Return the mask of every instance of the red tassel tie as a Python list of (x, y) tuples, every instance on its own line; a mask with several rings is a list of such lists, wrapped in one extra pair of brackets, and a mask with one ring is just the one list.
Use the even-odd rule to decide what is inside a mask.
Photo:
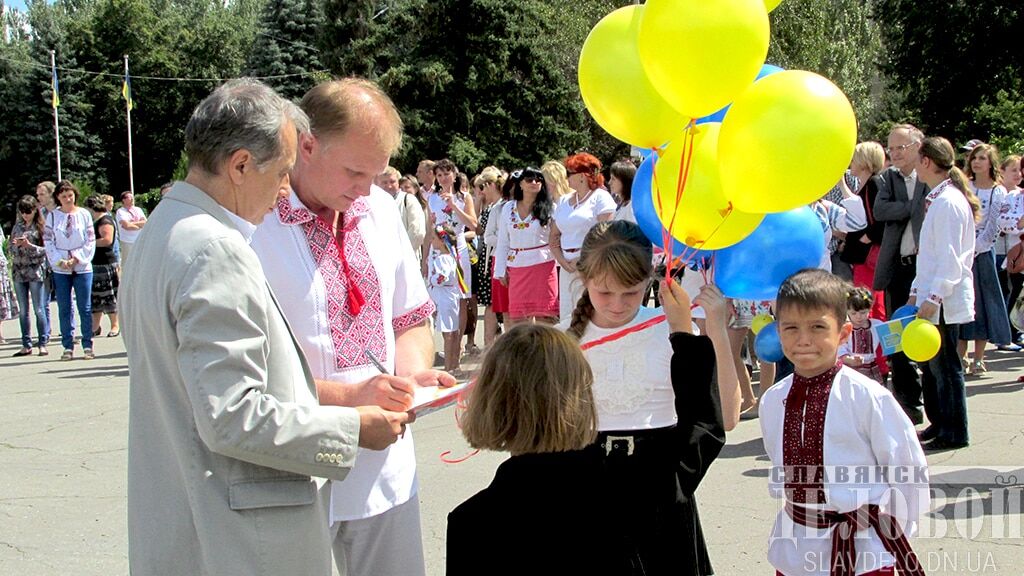
[(337, 232), (335, 238), (348, 291), (347, 292), (346, 307), (350, 315), (354, 316), (358, 315), (366, 301), (358, 285), (353, 278), (351, 272), (346, 253), (344, 239), (345, 232), (344, 219), (345, 215), (343, 211), (339, 216)]

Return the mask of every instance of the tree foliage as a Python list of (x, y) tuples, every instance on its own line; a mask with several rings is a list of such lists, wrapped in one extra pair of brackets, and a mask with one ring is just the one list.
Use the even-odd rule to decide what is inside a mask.
[(263, 8), (260, 27), (256, 34), (255, 43), (247, 61), (245, 73), (250, 76), (269, 77), (266, 82), (287, 98), (298, 99), (317, 82), (312, 72), (320, 72), (323, 68), (317, 43), (317, 35), (324, 25), (322, 2), (315, 0), (269, 0)]
[[(938, 4), (909, 0), (873, 0), (875, 19), (886, 22), (881, 28), (886, 49), (881, 65), (892, 81), (889, 88), (904, 95), (907, 118), (916, 119), (927, 133), (945, 136), (957, 144), (972, 138), (989, 139), (994, 136), (1001, 138), (1008, 135), (1003, 125), (1018, 122), (1015, 118), (993, 118), (992, 110), (1013, 111), (1013, 102), (1019, 107), (1023, 64), (1017, 51), (1018, 33), (1024, 23), (1024, 4), (1002, 0), (952, 0)], [(1001, 89), (1004, 93), (1002, 105), (999, 94)]]

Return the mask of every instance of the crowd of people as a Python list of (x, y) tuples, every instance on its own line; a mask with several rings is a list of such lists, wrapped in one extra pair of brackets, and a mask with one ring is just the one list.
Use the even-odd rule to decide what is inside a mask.
[[(63, 359), (94, 357), (103, 314), (110, 318), (109, 338), (124, 335), (130, 374), (128, 518), (131, 571), (136, 574), (330, 573), (332, 560), (343, 574), (425, 574), (411, 410), (417, 389), (474, 379), (460, 423), (471, 446), (510, 453), (491, 485), (449, 514), (448, 574), (505, 573), (713, 574), (694, 492), (740, 419), (759, 415), (764, 446), (773, 466), (769, 492), (784, 502), (770, 536), (769, 559), (779, 574), (805, 573), (808, 554), (822, 559), (815, 573), (919, 574), (908, 542), (928, 501), (926, 453), (969, 445), (964, 373), (981, 377), (988, 343), (1019, 352), (1008, 317), (1024, 279), (1015, 264), (1024, 227), (1020, 158), (972, 140), (961, 170), (952, 144), (905, 124), (894, 126), (886, 143), (859, 143), (845, 178), (813, 205), (828, 249), (818, 267), (789, 276), (772, 302), (726, 298), (714, 283), (714, 260), (668, 262), (636, 223), (631, 204), (636, 164), (626, 159), (607, 167), (588, 152), (508, 170), (490, 165), (471, 177), (449, 159), (421, 161), (412, 175), (388, 164), (402, 144), (402, 120), (388, 96), (372, 82), (352, 78), (322, 82), (293, 105), (257, 80), (227, 81), (197, 106), (184, 131), (189, 174), (172, 185), (148, 219), (127, 191), (116, 213), (110, 196), (90, 195), (81, 209), (73, 182), (43, 183), (21, 200), (0, 285), (0, 318), (20, 318), (23, 346), (15, 355), (48, 354), (51, 297), (57, 301)], [(901, 353), (884, 356), (872, 330), (907, 304), (940, 329), (941, 347), (935, 358), (917, 365)], [(775, 364), (755, 357), (749, 340), (757, 316), (773, 313), (785, 359)], [(842, 466), (901, 467), (920, 471), (905, 481), (889, 478), (853, 485), (822, 473)], [(527, 532), (531, 554), (494, 555)], [(481, 369), (470, 375), (460, 362), (482, 354)], [(760, 398), (753, 388), (754, 363), (759, 363)], [(476, 337), (478, 307), (483, 307), (483, 336)], [(854, 553), (852, 532), (865, 532)], [(434, 331), (444, 347), (435, 358)]]

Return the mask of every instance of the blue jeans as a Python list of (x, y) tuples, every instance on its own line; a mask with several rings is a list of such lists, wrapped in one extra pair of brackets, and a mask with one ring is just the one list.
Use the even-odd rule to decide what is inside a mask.
[(963, 367), (957, 349), (960, 332), (960, 324), (947, 324), (940, 315), (939, 329), (941, 337), (941, 345), (938, 354), (926, 363), (922, 363), (922, 383), (925, 412), (931, 425), (936, 428), (938, 438), (954, 443), (969, 442), (967, 404)]
[(20, 324), (22, 336), (22, 348), (31, 348), (31, 325), (29, 303), (30, 297), (32, 307), (35, 313), (38, 337), (38, 346), (42, 347), (46, 345), (49, 339), (50, 333), (49, 319), (45, 308), (48, 301), (48, 295), (44, 294), (44, 285), (43, 281), (26, 282), (14, 281), (14, 287), (20, 309)]
[(93, 345), (93, 333), (91, 303), (92, 281), (92, 272), (67, 274), (59, 273), (53, 273), (53, 282), (56, 290), (62, 345), (65, 350), (73, 350), (73, 327), (74, 321), (71, 300), (71, 293), (74, 289), (76, 303), (81, 322), (82, 336), (82, 345), (84, 349), (91, 349)]

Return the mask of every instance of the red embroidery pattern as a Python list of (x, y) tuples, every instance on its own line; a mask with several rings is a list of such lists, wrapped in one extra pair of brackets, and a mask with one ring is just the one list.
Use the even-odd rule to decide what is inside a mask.
[(392, 323), (393, 330), (397, 333), (421, 323), (430, 317), (435, 312), (435, 306), (431, 299), (426, 299), (428, 300), (415, 309), (394, 319)]
[(809, 379), (794, 374), (792, 385), (785, 402), (783, 445), (783, 460), (786, 481), (785, 486), (789, 501), (796, 503), (822, 503), (826, 501), (823, 485), (824, 478), (823, 459), (823, 441), (825, 416), (833, 380), (841, 367), (837, 365), (825, 373)]
[(286, 225), (301, 225), (314, 260), (324, 282), (327, 296), (328, 323), (334, 348), (335, 367), (341, 369), (369, 365), (364, 351), (369, 351), (382, 361), (387, 360), (387, 350), (383, 319), (380, 282), (364, 241), (357, 227), (359, 221), (369, 213), (369, 207), (364, 198), (357, 199), (345, 214), (344, 222), (345, 252), (353, 280), (367, 300), (357, 315), (351, 315), (346, 306), (348, 291), (347, 281), (342, 267), (339, 249), (330, 223), (325, 222), (303, 207), (292, 207), (287, 197), (278, 201), (277, 210), (281, 222)]

